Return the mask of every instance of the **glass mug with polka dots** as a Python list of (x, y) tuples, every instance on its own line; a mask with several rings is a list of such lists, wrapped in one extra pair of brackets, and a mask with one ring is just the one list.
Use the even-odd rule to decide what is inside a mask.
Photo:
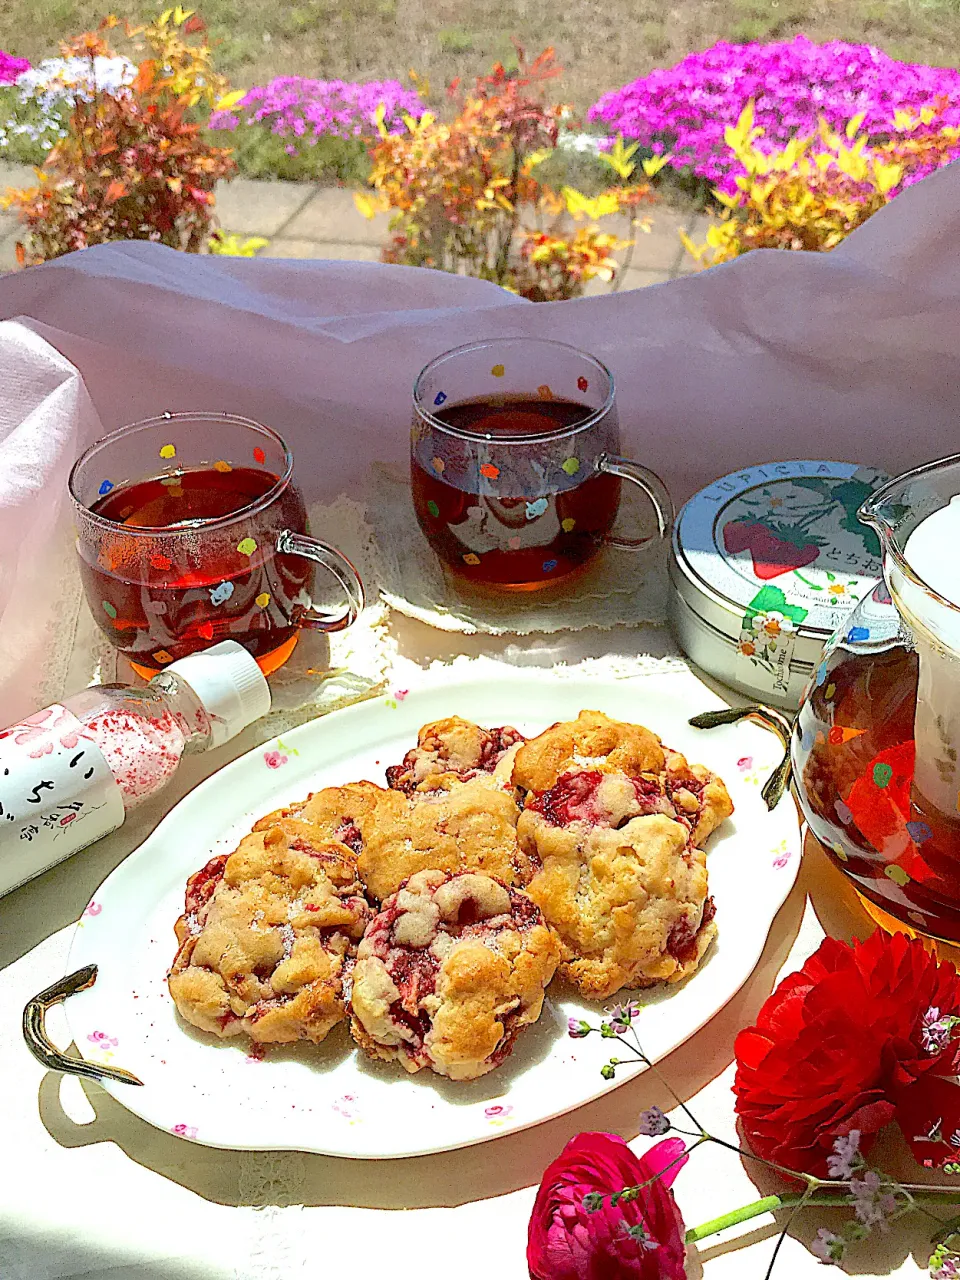
[[(456, 348), (431, 361), (420, 373), (414, 386), (411, 469), (413, 503), (420, 526), (444, 566), (460, 577), (493, 588), (516, 591), (543, 588), (578, 571), (606, 545), (633, 550), (667, 536), (674, 516), (671, 500), (661, 480), (650, 470), (619, 455), (620, 439), (612, 374), (596, 358), (564, 343), (518, 338), (483, 341)], [(620, 504), (622, 479), (638, 485), (654, 509), (657, 527), (650, 537), (628, 538), (612, 533)]]
[[(244, 645), (267, 674), (279, 668), (291, 655), (302, 627), (331, 632), (350, 626), (363, 607), (363, 589), (355, 569), (339, 551), (309, 536), (305, 503), (293, 480), (293, 457), (286, 443), (270, 428), (228, 413), (169, 413), (127, 426), (99, 440), (78, 459), (70, 473), (69, 488), (74, 505), (81, 576), (88, 604), (101, 630), (141, 674), (148, 678), (176, 659), (230, 638)], [(315, 604), (317, 592), (330, 588), (330, 609)], [(327, 571), (319, 584), (313, 584), (317, 564)]]

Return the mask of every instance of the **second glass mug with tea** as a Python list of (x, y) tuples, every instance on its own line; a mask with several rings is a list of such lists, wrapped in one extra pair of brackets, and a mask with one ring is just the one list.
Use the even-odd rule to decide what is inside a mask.
[[(287, 445), (271, 428), (226, 413), (169, 413), (128, 426), (96, 442), (75, 462), (68, 483), (75, 510), (81, 575), (88, 604), (101, 630), (139, 673), (148, 678), (175, 660), (229, 638), (245, 645), (267, 675), (279, 668), (291, 655), (302, 627), (333, 633), (353, 623), (363, 606), (363, 588), (355, 569), (339, 551), (309, 536), (305, 503), (293, 480), (293, 457)], [(329, 611), (314, 605), (314, 572), (318, 565), (326, 569), (335, 598)]]
[[(543, 588), (579, 570), (605, 545), (634, 550), (668, 535), (673, 519), (673, 504), (662, 481), (650, 470), (619, 455), (620, 439), (612, 375), (598, 359), (569, 345), (545, 340), (518, 338), (476, 342), (449, 351), (426, 365), (415, 382), (411, 450), (412, 497), (419, 525), (446, 568), (475, 583), (513, 591)], [(638, 485), (655, 510), (656, 531), (651, 538), (624, 538), (612, 533), (620, 504), (622, 479)]]

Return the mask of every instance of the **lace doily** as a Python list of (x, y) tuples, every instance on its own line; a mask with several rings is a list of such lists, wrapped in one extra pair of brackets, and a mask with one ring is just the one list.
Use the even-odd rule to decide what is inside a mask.
[(407, 472), (382, 464), (374, 464), (367, 480), (367, 509), (379, 552), (382, 596), (393, 609), (445, 631), (518, 635), (665, 622), (668, 584), (665, 547), (652, 545), (637, 552), (604, 550), (592, 567), (571, 586), (516, 595), (470, 597), (468, 588), (457, 587), (446, 577), (415, 520)]
[(245, 1264), (235, 1272), (236, 1280), (284, 1280), (305, 1272), (312, 1253), (310, 1232), (302, 1202), (305, 1197), (306, 1183), (303, 1154), (298, 1152), (273, 1152), (243, 1151), (238, 1154), (238, 1189), (248, 1236)]

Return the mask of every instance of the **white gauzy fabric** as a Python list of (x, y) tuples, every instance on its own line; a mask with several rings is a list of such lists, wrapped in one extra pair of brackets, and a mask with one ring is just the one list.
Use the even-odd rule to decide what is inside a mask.
[(62, 354), (20, 323), (0, 323), (0, 585), (0, 725), (9, 724), (45, 704), (50, 686), (61, 687), (72, 649), (80, 602), (79, 578), (70, 560), (71, 525), (67, 487), (68, 472), (77, 454), (102, 432), (78, 371)]

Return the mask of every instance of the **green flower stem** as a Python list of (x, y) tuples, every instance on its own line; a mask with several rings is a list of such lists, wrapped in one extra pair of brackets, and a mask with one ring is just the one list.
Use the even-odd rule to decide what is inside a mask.
[[(849, 1207), (852, 1201), (849, 1194), (823, 1194), (816, 1191), (803, 1195), (768, 1196), (692, 1228), (686, 1232), (685, 1239), (686, 1243), (694, 1243), (763, 1214), (781, 1209), (795, 1208), (805, 1201), (808, 1207)], [(914, 1198), (917, 1202), (941, 1203), (945, 1193), (960, 1197), (960, 1189), (925, 1187), (922, 1194), (916, 1194)], [(946, 1225), (960, 1225), (959, 1218)], [(910, 1211), (909, 1205), (896, 1216)]]
[(771, 1195), (687, 1230), (685, 1237), (686, 1243), (694, 1243), (767, 1212), (771, 1212), (784, 1207), (786, 1202), (792, 1198), (795, 1202), (800, 1197), (782, 1197)]

